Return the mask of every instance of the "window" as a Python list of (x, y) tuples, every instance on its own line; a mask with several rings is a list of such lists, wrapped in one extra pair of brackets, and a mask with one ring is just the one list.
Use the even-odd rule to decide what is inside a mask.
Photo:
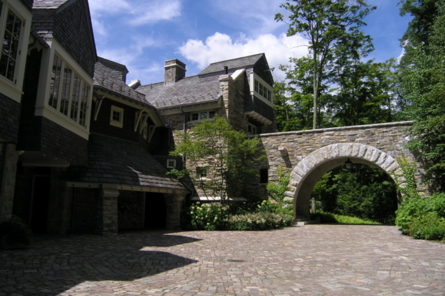
[(124, 110), (121, 108), (115, 106), (111, 106), (110, 121), (110, 125), (111, 125), (122, 128), (123, 126), (123, 122)]
[(176, 168), (176, 160), (174, 159), (168, 159), (167, 162), (167, 168)]
[(253, 135), (254, 135), (258, 134), (258, 130), (256, 126), (250, 123), (248, 123), (248, 134)]
[(255, 80), (255, 92), (256, 92), (262, 96), (269, 101), (272, 101), (272, 93), (267, 87), (257, 80)]
[(197, 167), (196, 170), (196, 177), (199, 179), (206, 179), (207, 175), (207, 168), (205, 167)]
[(88, 100), (90, 93), (91, 86), (89, 85), (62, 60), (59, 56), (55, 54), (52, 67), (50, 88), (49, 94), (48, 105), (55, 109), (65, 116), (85, 127), (86, 127), (86, 119), (88, 106)]
[(273, 87), (266, 82), (261, 77), (254, 73), (252, 73), (250, 77), (250, 83), (249, 81), (251, 94), (254, 95), (259, 98), (263, 101), (267, 103), (268, 105), (273, 106)]
[(267, 168), (263, 168), (261, 169), (260, 170), (260, 183), (263, 184), (268, 183), (268, 170)]
[(0, 44), (0, 75), (6, 77), (7, 79), (16, 83), (15, 78), (15, 72), (18, 60), (20, 53), (20, 35), (22, 31), (23, 21), (11, 10), (7, 6), (3, 7), (3, 3), (0, 1), (0, 19), (6, 21), (1, 21), (0, 26), (0, 34), (3, 34), (2, 38), (2, 42)]
[(216, 111), (203, 111), (201, 112), (191, 113), (191, 115), (190, 116), (186, 116), (186, 121), (200, 121), (205, 120), (212, 119), (215, 117)]

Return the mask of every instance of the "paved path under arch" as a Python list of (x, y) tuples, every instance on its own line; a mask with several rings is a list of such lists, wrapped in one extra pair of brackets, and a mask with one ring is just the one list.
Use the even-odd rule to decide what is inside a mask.
[(19, 251), (0, 251), (0, 295), (237, 295), (441, 295), (445, 295), (445, 244), (411, 239), (400, 234), (394, 226), (307, 225), (266, 232), (136, 232), (107, 237), (95, 236), (43, 237), (37, 239), (32, 249)]

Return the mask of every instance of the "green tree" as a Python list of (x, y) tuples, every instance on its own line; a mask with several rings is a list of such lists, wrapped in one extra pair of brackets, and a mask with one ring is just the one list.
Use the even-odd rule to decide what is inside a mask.
[(195, 125), (189, 132), (180, 136), (181, 138), (174, 151), (170, 154), (174, 156), (186, 156), (186, 168), (182, 170), (173, 170), (170, 172), (180, 178), (188, 176), (193, 183), (195, 187), (201, 189), (205, 194), (219, 197), (223, 203), (231, 196), (242, 193), (247, 179), (257, 174), (256, 170), (252, 169), (254, 163), (261, 160), (264, 154), (258, 138), (248, 138), (245, 133), (234, 130), (224, 118), (217, 117), (212, 121), (204, 121)]
[(392, 107), (396, 103), (397, 95), (393, 90), (394, 84), (394, 70), (396, 66), (395, 60), (391, 59), (384, 63), (377, 63), (373, 61), (369, 61), (365, 62), (356, 60), (345, 64), (337, 75), (335, 81), (338, 87), (327, 103), (327, 108), (331, 111), (332, 123), (336, 126), (342, 126), (377, 123), (392, 122), (394, 113), (398, 110)]
[(341, 166), (325, 174), (317, 183), (314, 188), (312, 195), (316, 200), (319, 208), (324, 211), (342, 215), (353, 216), (366, 219), (369, 219), (383, 223), (393, 223), (397, 206), (397, 189), (395, 184), (391, 177), (381, 170), (366, 165), (354, 164), (354, 171), (351, 172)]
[[(371, 38), (363, 34), (358, 28), (364, 24), (363, 19), (369, 12), (375, 8), (368, 5), (362, 0), (292, 0), (285, 3), (280, 6), (288, 11), (289, 15), (286, 18), (289, 22), (289, 26), (287, 34), (289, 36), (300, 34), (309, 40), (309, 46), (311, 61), (311, 73), (313, 101), (313, 123), (312, 128), (316, 128), (318, 123), (317, 114), (319, 108), (317, 105), (323, 78), (327, 72), (331, 71), (336, 61), (343, 56), (348, 55), (354, 56), (358, 54), (359, 49), (369, 49), (371, 45)], [(284, 21), (285, 16), (279, 12), (274, 19), (278, 21)]]
[[(414, 150), (419, 152), (419, 159), (427, 170), (427, 176), (431, 183), (433, 191), (445, 192), (445, 29), (445, 0), (434, 2), (435, 10), (425, 8), (434, 5), (429, 1), (405, 1), (411, 4), (418, 3), (414, 8), (424, 11), (428, 11), (432, 14), (429, 18), (423, 14), (422, 19), (428, 20), (433, 19), (432, 25), (420, 25), (416, 27), (411, 23), (406, 35), (415, 37), (409, 37), (407, 53), (409, 57), (400, 69), (401, 88), (409, 103), (407, 113), (410, 118), (415, 120), (415, 122), (409, 147)], [(410, 46), (418, 40), (423, 40), (415, 46)], [(415, 32), (420, 32), (416, 36)]]

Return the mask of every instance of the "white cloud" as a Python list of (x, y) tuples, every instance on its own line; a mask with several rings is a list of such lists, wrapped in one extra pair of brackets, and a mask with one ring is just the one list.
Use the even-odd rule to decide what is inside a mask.
[(155, 23), (164, 20), (169, 20), (178, 16), (181, 15), (182, 4), (182, 0), (171, 0), (167, 1), (157, 0), (135, 0), (131, 1), (127, 0), (108, 0), (105, 2), (102, 0), (90, 0), (89, 2), (92, 18), (97, 20), (109, 17), (114, 15), (118, 15), (123, 18), (126, 23), (134, 26), (138, 26), (150, 23)]
[(89, 5), (91, 13), (93, 17), (97, 16), (100, 12), (111, 13), (111, 14), (122, 13), (131, 9), (131, 5), (125, 0), (107, 0), (105, 4), (103, 0), (89, 0)]
[(200, 40), (189, 40), (182, 46), (179, 49), (180, 54), (190, 61), (197, 64), (198, 68), (202, 69), (211, 63), (224, 60), (255, 54), (260, 53), (265, 53), (270, 66), (275, 67), (274, 76), (278, 79), (284, 79), (284, 73), (278, 69), (280, 64), (287, 64), (290, 57), (301, 57), (307, 55), (307, 41), (299, 35), (288, 37), (284, 34), (277, 36), (270, 34), (261, 35), (254, 39), (242, 35), (236, 41), (226, 34), (216, 33), (208, 38), (204, 42)]
[(285, 2), (282, 0), (252, 1), (241, 0), (214, 0), (210, 2), (213, 6), (215, 11), (221, 16), (219, 21), (224, 22), (228, 25), (243, 31), (247, 32), (251, 35), (255, 36), (270, 33), (286, 24), (282, 22), (276, 22), (274, 19), (275, 14), (283, 10), (278, 6)]
[(129, 23), (137, 26), (149, 23), (154, 23), (159, 21), (168, 20), (172, 19), (181, 15), (182, 4), (180, 0), (171, 0), (167, 1), (157, 0), (158, 1), (153, 1), (149, 4), (145, 3), (139, 3), (131, 12), (134, 17)]

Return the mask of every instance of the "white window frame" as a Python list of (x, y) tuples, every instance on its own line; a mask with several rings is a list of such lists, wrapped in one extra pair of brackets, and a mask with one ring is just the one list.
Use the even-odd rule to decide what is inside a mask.
[[(110, 109), (110, 125), (121, 128), (123, 127), (124, 113), (124, 109), (121, 108), (114, 105), (112, 105)], [(117, 121), (114, 117), (115, 114), (119, 114), (119, 118)]]
[(251, 135), (257, 135), (258, 133), (258, 127), (250, 123), (248, 123), (248, 126), (247, 133)]
[(206, 120), (214, 120), (216, 114), (216, 110), (207, 110), (203, 111), (200, 111), (190, 112), (189, 119), (187, 122), (198, 122)]
[[(257, 97), (267, 104), (272, 107), (274, 107), (273, 102), (273, 87), (266, 82), (259, 76), (255, 73), (250, 74), (250, 87), (251, 95)], [(265, 91), (267, 95), (265, 97), (264, 92)], [(262, 90), (264, 91), (260, 91), (260, 88), (264, 89)]]
[(166, 166), (168, 168), (172, 169), (176, 168), (176, 159), (167, 159)]
[[(35, 115), (38, 116), (42, 116), (58, 124), (68, 130), (86, 139), (89, 139), (89, 132), (91, 112), (93, 88), (93, 79), (55, 39), (47, 37), (46, 41), (49, 46), (49, 49), (43, 49), (42, 60), (39, 78), (39, 86), (38, 90)], [(62, 60), (64, 64), (72, 70), (83, 82), (88, 88), (88, 92), (86, 98), (86, 103), (84, 125), (76, 121), (71, 118), (71, 100), (69, 104), (67, 115), (63, 114), (59, 110), (49, 105), (51, 79), (53, 75), (53, 70), (54, 56), (56, 55)], [(61, 107), (58, 103), (57, 108)]]
[(0, 76), (0, 89), (2, 94), (20, 103), (21, 101), (23, 83), (26, 61), (32, 16), (31, 12), (19, 1), (7, 0), (0, 0), (3, 5), (0, 16), (0, 52), (1, 54), (3, 40), (5, 35), (7, 15), (9, 11), (15, 14), (22, 22), (22, 26), (20, 32), (18, 48), (18, 54), (16, 58), (16, 62), (12, 81), (1, 74)]

